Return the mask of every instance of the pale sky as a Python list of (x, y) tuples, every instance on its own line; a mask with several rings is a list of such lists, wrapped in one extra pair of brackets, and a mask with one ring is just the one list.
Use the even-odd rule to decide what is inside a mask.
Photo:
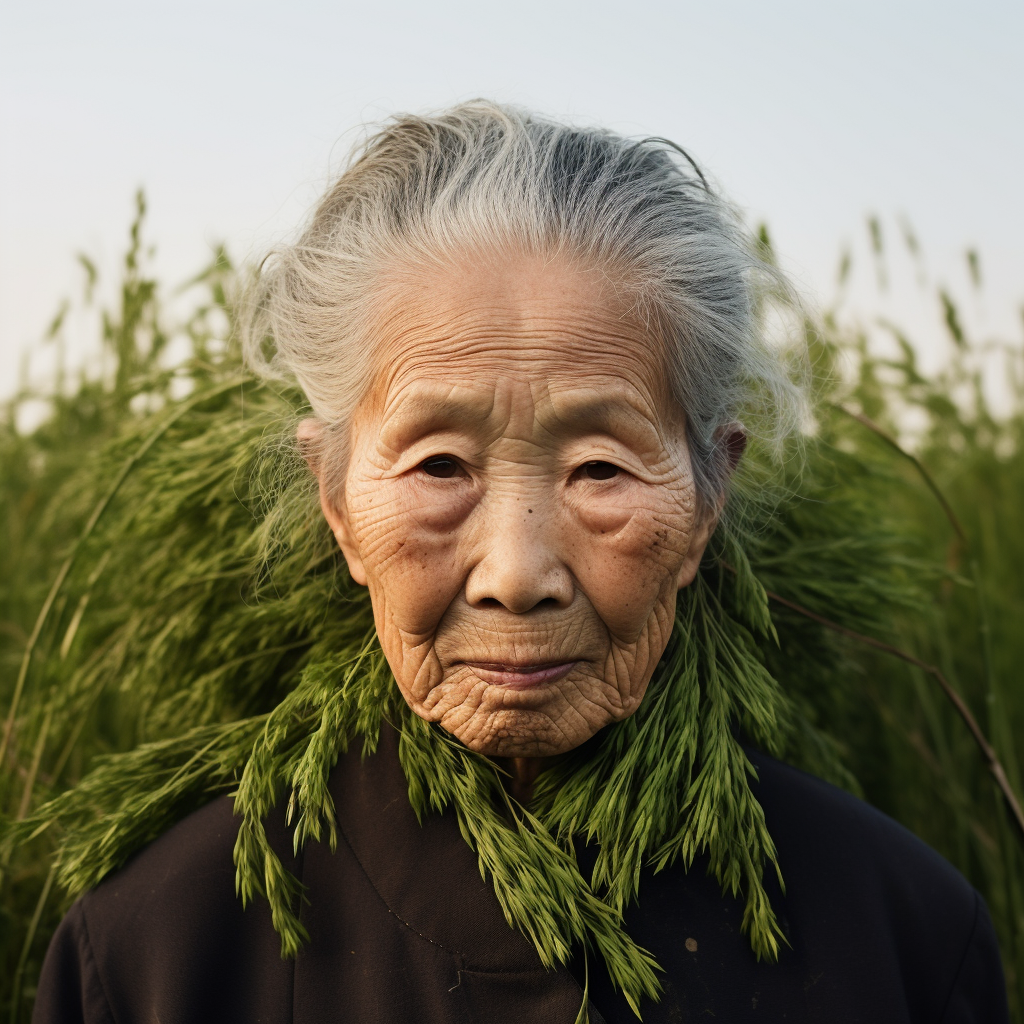
[[(319, 0), (146, 3), (9, 0), (0, 19), (0, 396), (14, 389), (20, 353), (40, 337), (61, 297), (80, 290), (79, 250), (96, 257), (109, 287), (124, 247), (135, 188), (145, 187), (151, 209), (146, 236), (156, 244), (160, 280), (176, 285), (202, 266), (213, 243), (224, 240), (236, 258), (252, 257), (293, 230), (330, 177), (357, 126), (403, 110), (424, 111), (481, 95), (633, 134), (666, 135), (690, 150), (753, 221), (767, 220), (787, 266), (813, 302), (831, 302), (840, 248), (851, 244), (860, 273), (850, 299), (851, 311), (884, 311), (905, 322), (937, 360), (944, 346), (931, 297), (917, 291), (908, 267), (894, 269), (895, 296), (877, 298), (867, 257), (865, 216), (876, 212), (895, 248), (900, 217), (909, 219), (921, 240), (930, 276), (966, 298), (972, 329), (1019, 339), (1024, 291), (1024, 69), (1024, 2), (765, 0), (469, 3), (457, 0), (351, 4)], [(984, 296), (970, 298), (963, 258), (967, 246), (979, 249), (986, 282)], [(46, 373), (43, 353), (32, 372)]]

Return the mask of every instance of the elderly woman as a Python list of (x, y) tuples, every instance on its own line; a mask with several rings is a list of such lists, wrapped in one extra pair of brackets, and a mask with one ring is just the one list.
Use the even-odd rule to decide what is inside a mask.
[[(298, 426), (298, 446), (316, 479), (320, 505), (354, 583), (367, 588), (379, 647), (308, 669), (286, 712), (274, 712), (252, 747), (234, 803), (225, 796), (185, 818), (75, 904), (53, 940), (40, 985), (36, 1022), (516, 1022), (746, 1020), (992, 1023), (1007, 1019), (998, 952), (981, 897), (939, 856), (871, 807), (740, 742), (738, 731), (770, 750), (782, 729), (785, 702), (748, 643), (751, 631), (770, 629), (760, 589), (737, 547), (731, 567), (748, 608), (746, 626), (736, 624), (697, 572), (747, 440), (736, 416), (758, 404), (760, 433), (776, 442), (799, 419), (798, 394), (761, 338), (757, 291), (774, 276), (687, 156), (668, 143), (573, 128), (479, 102), (429, 118), (399, 118), (369, 140), (320, 203), (300, 241), (264, 267), (248, 342), (249, 363), (263, 375), (298, 381), (314, 413)], [(309, 726), (299, 748), (281, 739), (300, 719)]]

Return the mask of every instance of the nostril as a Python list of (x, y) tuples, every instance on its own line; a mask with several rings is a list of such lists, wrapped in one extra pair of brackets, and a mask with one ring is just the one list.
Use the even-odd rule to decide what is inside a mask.
[(527, 608), (516, 608), (514, 604), (508, 604), (496, 598), (488, 597), (482, 597), (473, 602), (475, 607), (482, 610), (505, 610), (519, 613), (543, 609), (548, 610), (563, 608), (563, 603), (558, 597), (547, 597), (541, 599)]
[(546, 545), (525, 543), (522, 538), (508, 537), (506, 532), (471, 570), (465, 582), (465, 598), (470, 606), (494, 613), (504, 609), (514, 614), (522, 614), (535, 609), (551, 610), (568, 607), (572, 600), (574, 585), (568, 569)]

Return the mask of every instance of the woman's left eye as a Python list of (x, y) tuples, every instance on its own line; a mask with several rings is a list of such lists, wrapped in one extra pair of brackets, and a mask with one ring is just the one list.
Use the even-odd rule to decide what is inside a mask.
[(424, 460), (418, 467), (432, 477), (441, 478), (450, 478), (456, 475), (459, 469), (459, 463), (453, 458), (446, 455), (439, 455)]
[(584, 464), (581, 468), (582, 473), (590, 479), (595, 480), (607, 480), (612, 478), (619, 473), (619, 467), (605, 461), (591, 461)]

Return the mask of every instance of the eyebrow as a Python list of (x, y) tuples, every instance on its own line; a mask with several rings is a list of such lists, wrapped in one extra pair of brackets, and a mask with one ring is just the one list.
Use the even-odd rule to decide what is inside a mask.
[(549, 391), (547, 405), (559, 420), (572, 420), (585, 424), (587, 428), (604, 428), (612, 433), (621, 422), (642, 423), (651, 428), (652, 417), (640, 408), (639, 393), (635, 388), (611, 385), (599, 387), (595, 385), (586, 387), (560, 388)]
[(455, 429), (478, 429), (492, 419), (494, 411), (493, 395), (483, 388), (457, 387), (438, 381), (419, 381), (403, 389), (384, 409), (380, 431), (405, 445), (431, 433)]
[[(380, 432), (400, 448), (433, 433), (465, 430), (497, 437), (505, 427), (506, 416), (495, 422), (496, 402), (493, 390), (485, 387), (453, 386), (439, 380), (416, 382), (403, 391), (385, 411)], [(604, 434), (630, 444), (649, 445), (658, 441), (659, 433), (649, 414), (642, 410), (639, 393), (633, 388), (611, 384), (606, 387), (557, 387), (548, 389), (535, 405), (538, 422), (547, 432), (575, 437), (596, 433)]]

